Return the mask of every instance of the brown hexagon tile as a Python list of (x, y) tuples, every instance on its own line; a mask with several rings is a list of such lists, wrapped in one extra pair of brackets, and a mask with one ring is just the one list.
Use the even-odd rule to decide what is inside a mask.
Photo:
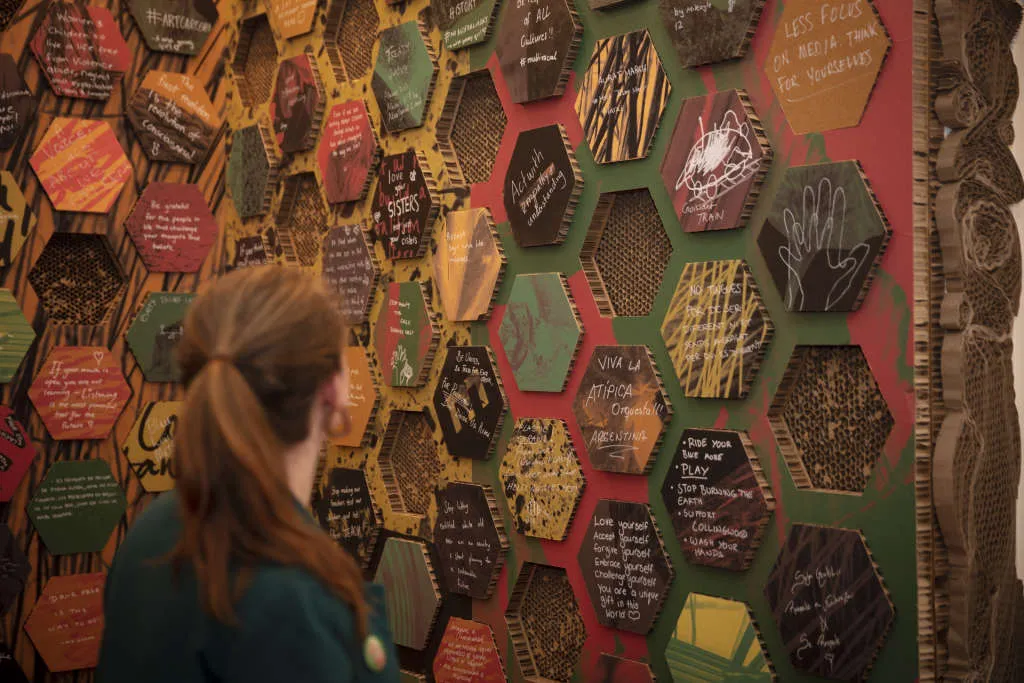
[(498, 36), (496, 51), (501, 71), (513, 102), (525, 103), (561, 95), (569, 78), (579, 47), (583, 32), (581, 23), (572, 3), (565, 0), (538, 0), (534, 2), (521, 2), (509, 3)]
[(312, 31), (314, 27), (318, 2), (314, 0), (268, 0), (267, 5), (268, 16), (282, 39), (286, 40), (306, 34)]
[(365, 350), (362, 346), (350, 345), (345, 348), (344, 363), (348, 371), (348, 410), (351, 423), (348, 432), (343, 436), (332, 439), (332, 444), (354, 448), (369, 444), (373, 432), (367, 430), (376, 415), (380, 398), (375, 377)]
[(437, 514), (434, 529), (434, 542), (438, 553), (441, 575), (448, 592), (483, 600), (489, 599), (493, 593), (509, 546), (493, 492), (489, 486), (459, 482), (449, 482), (446, 487), (436, 492)]
[(0, 267), (7, 267), (11, 265), (37, 223), (36, 217), (26, 200), (15, 177), (8, 171), (0, 171)]
[(423, 516), (427, 513), (441, 474), (441, 465), (437, 446), (433, 437), (433, 426), (424, 412), (393, 410), (390, 414), (380, 453), (378, 459), (392, 511)]
[(103, 595), (106, 578), (105, 573), (88, 573), (52, 577), (47, 582), (23, 627), (51, 674), (93, 668), (97, 665), (104, 622), (103, 611)]
[(317, 159), (327, 201), (332, 204), (360, 201), (365, 197), (380, 159), (380, 146), (364, 100), (349, 100), (332, 106), (325, 123), (323, 135), (317, 151)]
[(283, 181), (283, 191), (276, 219), (277, 237), (283, 250), (285, 262), (308, 267), (313, 266), (320, 256), (321, 246), (328, 231), (327, 222), (328, 211), (314, 172), (304, 172), (285, 177)]
[(371, 83), (371, 87), (381, 113), (381, 126), (390, 133), (396, 133), (422, 126), (425, 122), (438, 71), (436, 56), (425, 25), (417, 21), (410, 21), (382, 30), (379, 36), (379, 49)]
[(3, 52), (0, 56), (0, 125), (0, 151), (9, 149), (22, 139), (29, 125), (32, 121), (37, 108), (37, 99), (35, 94), (28, 88), (12, 55)]
[(348, 325), (358, 325), (367, 322), (380, 276), (379, 268), (374, 251), (360, 225), (343, 225), (329, 229), (323, 240), (321, 249), (322, 257), (322, 276), (329, 289), (337, 294), (335, 301)]
[(452, 457), (488, 460), (504, 421), (507, 399), (491, 350), (483, 346), (447, 346), (440, 375), (433, 397), (432, 404), (442, 433), (444, 446)]
[(688, 595), (663, 654), (674, 683), (689, 683), (700, 679), (722, 681), (735, 679), (758, 683), (773, 683), (777, 680), (759, 630), (749, 606), (742, 602), (693, 592)]
[(279, 162), (272, 146), (272, 134), (263, 124), (254, 124), (234, 132), (230, 144), (225, 180), (239, 217), (245, 219), (263, 215), (269, 211), (277, 181)]
[(453, 78), (437, 128), (437, 140), (445, 160), (450, 183), (457, 185), (473, 184), (486, 182), (490, 179), (507, 124), (507, 116), (499, 98), (490, 71), (486, 68)]
[(153, 272), (175, 272), (188, 273), (197, 272), (217, 238), (218, 225), (198, 184), (152, 182), (144, 189), (125, 223), (125, 227), (148, 271)]
[(425, 384), (437, 349), (439, 333), (424, 285), (418, 282), (391, 282), (387, 287), (383, 309), (374, 326), (374, 342), (378, 362), (385, 385), (393, 387), (416, 387)]
[(235, 76), (234, 81), (237, 86), (242, 103), (247, 107), (253, 107), (265, 103), (271, 95), (278, 63), (278, 51), (274, 34), (266, 14), (259, 14), (240, 21), (238, 41), (232, 63), (232, 69)]
[(379, 17), (373, 0), (329, 0), (328, 5), (324, 42), (328, 56), (338, 82), (358, 80), (366, 75), (372, 64), (373, 48), (378, 35)]
[(270, 115), (273, 129), (279, 148), (286, 154), (304, 151), (312, 148), (320, 131), (320, 127), (326, 105), (325, 92), (311, 47), (307, 47), (304, 53), (282, 61), (278, 68), (275, 85), (270, 105)]
[(147, 403), (140, 413), (124, 441), (121, 450), (145, 490), (150, 493), (157, 493), (170, 490), (174, 487), (175, 475), (173, 464), (174, 436), (180, 416), (184, 408), (184, 402), (176, 401), (159, 401)]
[(385, 588), (385, 606), (394, 641), (398, 645), (416, 650), (425, 650), (441, 608), (442, 596), (437, 583), (427, 547), (423, 542), (393, 537), (386, 540), (374, 581)]
[(433, 671), (435, 683), (503, 683), (507, 681), (504, 665), (499, 654), (493, 632), (488, 624), (450, 616), (436, 655), (433, 660)]
[(756, 29), (766, 0), (729, 0), (728, 4), (721, 2), (707, 2), (703, 0), (658, 0), (660, 16), (684, 69), (739, 58), (745, 55)]
[(578, 665), (587, 634), (577, 601), (564, 568), (526, 562), (521, 568), (505, 614), (505, 618), (512, 644), (511, 651), (515, 653), (523, 677), (529, 680), (569, 681)]
[(392, 260), (415, 259), (423, 256), (430, 241), (430, 235), (440, 207), (436, 184), (425, 156), (420, 152), (411, 149), (402, 153), (385, 156), (380, 163), (379, 179), (372, 199), (371, 208), (374, 231), (381, 242), (386, 256)]
[(99, 325), (106, 319), (115, 300), (120, 296), (125, 284), (125, 278), (109, 243), (104, 235), (75, 233), (53, 233), (26, 277), (38, 297), (47, 318), (57, 324), (80, 325)]
[(329, 470), (320, 493), (313, 505), (319, 524), (339, 545), (347, 550), (363, 567), (367, 567), (374, 552), (382, 525), (381, 516), (374, 501), (363, 470), (335, 467)]
[(442, 309), (447, 319), (454, 322), (471, 322), (488, 318), (493, 307), (493, 301), (503, 276), (507, 261), (489, 210), (483, 207), (448, 212), (443, 228), (436, 237), (436, 248), (432, 257), (434, 277)]
[(107, 213), (112, 209), (122, 189), (132, 175), (132, 167), (109, 122), (74, 118), (56, 117), (51, 122), (46, 133), (30, 158), (30, 164), (56, 211)]
[(212, 0), (179, 0), (176, 4), (169, 8), (163, 0), (128, 0), (128, 9), (140, 31), (148, 48), (153, 51), (180, 54), (191, 56), (196, 55), (203, 47), (219, 17), (216, 5)]
[(147, 157), (152, 160), (196, 164), (204, 159), (218, 136), (223, 122), (199, 80), (190, 75), (150, 70), (128, 102), (127, 116)]

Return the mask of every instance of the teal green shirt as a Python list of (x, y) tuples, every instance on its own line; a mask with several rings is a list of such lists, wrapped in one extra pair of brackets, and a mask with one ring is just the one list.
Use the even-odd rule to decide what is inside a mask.
[(397, 683), (399, 675), (397, 656), (384, 612), (382, 587), (370, 585), (366, 588), (371, 604), (370, 633), (381, 639), (387, 653), (387, 667), (378, 674), (368, 668), (350, 609), (310, 574), (295, 568), (269, 565), (259, 568), (236, 607), (237, 627), (219, 623), (201, 607), (193, 574), (185, 569), (175, 578), (169, 563), (158, 561), (172, 550), (181, 533), (177, 494), (171, 491), (158, 498), (137, 518), (117, 553), (107, 580), (105, 595), (105, 624), (97, 675), (97, 683), (261, 683), (265, 682), (340, 683)]

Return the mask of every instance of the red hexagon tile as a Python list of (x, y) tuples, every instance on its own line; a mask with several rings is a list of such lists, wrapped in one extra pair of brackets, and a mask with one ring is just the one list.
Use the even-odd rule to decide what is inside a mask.
[(97, 665), (104, 622), (103, 613), (103, 594), (106, 577), (105, 573), (92, 573), (55, 576), (48, 581), (25, 624), (25, 629), (37, 651), (52, 674), (93, 668)]
[(449, 619), (438, 650), (433, 662), (434, 683), (503, 683), (507, 681), (505, 669), (498, 651), (492, 630), (487, 624), (455, 617)]
[(122, 452), (145, 490), (150, 493), (157, 493), (170, 490), (174, 487), (175, 476), (173, 462), (174, 436), (185, 403), (177, 401), (157, 401), (147, 403), (140, 412), (134, 424), (122, 444)]
[(307, 48), (306, 52), (283, 61), (279, 64), (270, 106), (270, 116), (275, 137), (279, 147), (286, 154), (312, 149), (320, 132), (320, 126), (326, 104), (323, 84), (311, 48)]
[(197, 164), (205, 159), (223, 124), (223, 119), (210, 100), (201, 82), (191, 75), (150, 70), (128, 102), (127, 116), (146, 155), (150, 160)]
[(0, 100), (3, 104), (0, 108), (0, 150), (9, 149), (22, 139), (35, 114), (37, 106), (37, 96), (28, 88), (12, 55), (3, 52), (0, 56)]
[(18, 303), (9, 289), (0, 289), (0, 383), (7, 383), (11, 381), (17, 372), (25, 355), (36, 338), (35, 332), (24, 316)]
[(327, 116), (322, 137), (317, 152), (317, 159), (326, 197), (329, 203), (334, 204), (358, 201), (365, 197), (371, 183), (372, 176), (381, 155), (377, 137), (364, 100), (349, 100), (332, 106)]
[(44, 479), (35, 491), (27, 509), (28, 514), (51, 556), (98, 552), (102, 551), (115, 528), (124, 515), (126, 504), (124, 492), (105, 461), (93, 460), (57, 461), (51, 466)]
[(35, 216), (27, 202), (14, 176), (8, 171), (0, 171), (0, 267), (8, 267), (17, 256), (37, 222)]
[(440, 207), (435, 181), (424, 155), (411, 149), (403, 153), (386, 156), (381, 160), (379, 178), (371, 204), (373, 228), (378, 238), (382, 243), (385, 255), (391, 260), (414, 259), (424, 255), (428, 246), (433, 225)]
[(110, 125), (105, 121), (58, 117), (53, 119), (45, 135), (30, 158), (30, 163), (55, 210), (97, 213), (109, 213), (132, 172), (132, 167)]
[(36, 449), (29, 436), (27, 431), (15, 417), (11, 408), (0, 405), (0, 503), (9, 502), (38, 454)]
[(684, 69), (742, 57), (748, 48), (759, 21), (766, 0), (729, 0), (728, 4), (724, 2), (708, 2), (704, 0), (659, 0), (658, 4), (662, 22)]
[(124, 225), (149, 272), (197, 272), (217, 237), (218, 226), (199, 186), (195, 184), (155, 182), (149, 184), (142, 193)]
[(500, 67), (513, 102), (525, 103), (557, 96), (563, 92), (577, 54), (583, 30), (573, 4), (565, 0), (539, 0), (532, 2), (519, 2), (509, 3), (499, 30), (496, 52)]
[(170, 7), (162, 0), (128, 0), (128, 7), (149, 49), (153, 51), (189, 55), (196, 55), (204, 45), (218, 19), (218, 13), (214, 0), (180, 0)]
[(494, 495), (490, 487), (473, 483), (449, 482), (446, 487), (436, 492), (437, 514), (434, 529), (434, 541), (439, 559), (441, 579), (449, 592), (481, 600), (488, 600), (495, 589), (508, 545)]

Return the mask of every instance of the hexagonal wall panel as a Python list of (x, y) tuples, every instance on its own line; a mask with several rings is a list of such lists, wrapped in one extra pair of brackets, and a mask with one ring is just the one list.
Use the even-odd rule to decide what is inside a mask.
[(582, 34), (582, 27), (572, 3), (565, 0), (541, 0), (537, 2), (524, 2), (508, 3), (498, 35), (496, 51), (500, 67), (512, 99), (515, 103), (525, 103), (557, 96), (563, 92), (577, 54)]
[(54, 93), (59, 96), (101, 100), (107, 100), (123, 75), (131, 66), (131, 54), (119, 30), (119, 23), (107, 8), (91, 6), (81, 2), (65, 2), (56, 0), (45, 7), (37, 29), (30, 41), (29, 46)]
[[(4, 616), (17, 599), (23, 590), (31, 569), (30, 563), (17, 540), (6, 525), (0, 525), (0, 616)], [(0, 673), (3, 673), (2, 667)]]
[(628, 161), (645, 158), (648, 154), (672, 89), (655, 47), (646, 29), (597, 40), (587, 68), (583, 76), (575, 102), (575, 108), (584, 131), (585, 138), (597, 163), (602, 164)]
[(648, 634), (658, 618), (674, 577), (674, 571), (648, 504), (603, 499), (598, 502), (583, 539), (578, 556), (579, 563), (591, 602), (602, 625), (640, 634)]
[(314, 511), (322, 528), (366, 568), (376, 547), (379, 532), (382, 527), (381, 519), (362, 470), (336, 467), (330, 469), (320, 495), (314, 505)]
[(253, 107), (265, 103), (270, 96), (277, 70), (278, 56), (277, 44), (267, 16), (262, 14), (240, 21), (238, 42), (232, 64), (232, 68), (242, 104), (247, 107)]
[(23, 359), (36, 337), (34, 330), (26, 320), (10, 289), (0, 289), (0, 383), (7, 383), (11, 381), (19, 368)]
[(598, 659), (598, 679), (603, 683), (657, 683), (648, 663), (623, 658), (602, 652)]
[[(776, 32), (764, 65), (765, 73), (794, 132), (799, 135), (855, 126), (859, 123), (891, 44), (889, 36), (870, 0), (851, 4), (822, 3), (818, 0), (796, 0), (786, 3), (778, 18)], [(834, 68), (839, 63), (845, 68)]]
[(788, 465), (795, 484), (800, 488), (837, 492), (860, 493), (865, 489), (894, 424), (894, 419), (859, 346), (833, 346), (829, 347), (797, 346), (769, 411), (769, 419), (780, 450)]
[(560, 419), (523, 418), (517, 420), (499, 468), (499, 476), (516, 531), (523, 535), (562, 542), (566, 536), (586, 484), (566, 423)]
[(358, 80), (367, 74), (372, 64), (373, 47), (378, 34), (379, 18), (373, 0), (329, 0), (324, 41), (329, 59), (338, 82)]
[(352, 345), (345, 348), (344, 355), (344, 364), (348, 371), (348, 408), (350, 423), (349, 432), (341, 437), (332, 439), (332, 444), (350, 447), (359, 447), (368, 443), (372, 433), (367, 430), (377, 412), (379, 397), (375, 376), (370, 366), (366, 351), (362, 346)]
[(454, 617), (450, 617), (436, 655), (433, 661), (433, 670), (435, 683), (504, 683), (508, 680), (491, 628), (487, 624)]
[(438, 420), (447, 450), (454, 458), (489, 459), (502, 425), (507, 404), (507, 400), (490, 348), (482, 346), (450, 346), (446, 348), (440, 377), (433, 396), (433, 408)]
[(195, 298), (194, 294), (163, 292), (154, 292), (148, 294), (125, 335), (126, 341), (137, 361), (146, 380), (150, 382), (178, 382), (180, 375), (175, 350), (182, 333), (182, 324), (188, 307)]
[(439, 333), (434, 324), (434, 316), (428, 304), (424, 286), (418, 282), (391, 282), (388, 286), (383, 310), (374, 327), (374, 339), (377, 358), (385, 385), (395, 387), (410, 387), (421, 386), (425, 383), (431, 367), (439, 339)]
[(661, 333), (677, 376), (686, 396), (694, 398), (745, 398), (774, 333), (774, 328), (763, 305), (757, 286), (744, 260), (728, 260), (685, 264), (661, 327)]
[(846, 681), (865, 680), (894, 619), (894, 610), (879, 572), (859, 531), (797, 524), (792, 528), (769, 575), (764, 592), (792, 665), (799, 671), (826, 678)]
[(372, 176), (381, 155), (377, 137), (364, 100), (348, 100), (332, 107), (327, 117), (322, 138), (317, 151), (317, 159), (327, 201), (332, 204), (358, 201), (365, 197), (371, 183)]
[(264, 215), (269, 209), (277, 180), (278, 160), (272, 151), (270, 133), (261, 125), (252, 125), (235, 132), (231, 141), (226, 174), (226, 181), (239, 216), (243, 219)]
[(169, 72), (149, 71), (129, 101), (127, 115), (147, 157), (152, 160), (195, 164), (204, 160), (217, 137), (224, 121), (210, 100), (201, 82), (193, 76)]
[(503, 189), (503, 200), (513, 236), (520, 247), (530, 247), (560, 244), (567, 237), (583, 186), (583, 177), (562, 124), (554, 124), (522, 132), (518, 135), (506, 173)]
[(490, 213), (485, 207), (448, 212), (445, 218), (444, 227), (436, 237), (436, 248), (433, 255), (434, 277), (443, 311), (448, 320), (455, 322), (469, 322), (487, 318), (491, 311), (495, 294), (504, 272), (506, 259)]
[(165, 0), (128, 0), (128, 7), (140, 31), (147, 46), (151, 51), (181, 54), (192, 56), (201, 50), (218, 19), (218, 12), (214, 0), (180, 0), (169, 12)]
[(108, 213), (114, 205), (123, 187), (132, 174), (132, 167), (110, 125), (105, 121), (58, 117), (53, 119), (45, 135), (30, 158), (30, 163), (55, 210), (96, 213)]
[(279, 65), (273, 94), (270, 105), (270, 116), (278, 145), (283, 153), (293, 153), (312, 149), (320, 132), (320, 125), (326, 105), (324, 89), (312, 50), (308, 46), (306, 52), (286, 60)]
[(425, 122), (427, 112), (437, 73), (436, 57), (430, 40), (423, 25), (415, 20), (382, 30), (380, 34), (380, 45), (371, 83), (371, 87), (381, 113), (381, 124), (386, 131), (393, 133), (422, 126)]
[(321, 246), (327, 230), (327, 210), (315, 174), (311, 172), (302, 172), (284, 178), (282, 195), (275, 223), (277, 234), (286, 263), (308, 267), (315, 265), (320, 253)]
[(175, 272), (190, 273), (197, 272), (217, 237), (218, 225), (199, 186), (195, 184), (152, 182), (144, 189), (125, 223), (125, 227), (149, 272)]
[(423, 542), (390, 537), (385, 544), (374, 580), (385, 588), (385, 606), (395, 644), (417, 650), (423, 650), (427, 644), (441, 606), (441, 597), (427, 547)]
[(313, 30), (318, 4), (317, 0), (269, 0), (267, 3), (268, 15), (281, 37), (286, 40), (308, 33)]
[(594, 350), (573, 403), (573, 413), (583, 434), (584, 448), (596, 470), (632, 474), (647, 474), (652, 467), (665, 430), (671, 421), (672, 409), (650, 350), (644, 346), (598, 346)]
[(759, 631), (748, 606), (742, 602), (691, 592), (683, 607), (665, 651), (665, 658), (674, 683), (690, 683), (696, 680), (722, 681), (741, 680), (753, 683), (773, 683), (775, 676)]
[(410, 149), (403, 153), (386, 156), (381, 160), (379, 178), (371, 204), (373, 228), (383, 247), (385, 255), (392, 260), (421, 258), (425, 253), (430, 240), (430, 234), (440, 206), (436, 185), (425, 156), (421, 153)]
[(46, 584), (25, 624), (25, 629), (37, 651), (51, 673), (55, 673), (94, 668), (98, 663), (101, 639), (104, 625), (103, 608), (103, 595), (106, 578), (105, 573), (91, 573), (52, 577)]
[(431, 0), (441, 32), (441, 36), (445, 46), (450, 52), (484, 42), (490, 37), (492, 29), (500, 4), (497, 0)]
[(445, 159), (450, 182), (455, 185), (472, 184), (486, 182), (491, 178), (496, 158), (507, 124), (507, 117), (497, 93), (490, 71), (485, 68), (453, 79), (437, 129), (437, 139)]
[(732, 229), (742, 227), (751, 214), (772, 157), (772, 150), (746, 93), (738, 90), (731, 90), (685, 99), (661, 166), (662, 178), (685, 233)]
[(174, 487), (175, 477), (173, 466), (174, 436), (180, 416), (184, 408), (184, 403), (177, 401), (159, 401), (147, 403), (140, 412), (134, 424), (122, 444), (122, 452), (145, 490), (151, 494), (170, 490)]
[(742, 57), (746, 52), (758, 24), (765, 0), (729, 0), (728, 5), (724, 2), (697, 2), (693, 0), (659, 0), (659, 9), (663, 24), (667, 29), (674, 48), (684, 69)]
[(686, 429), (683, 434), (661, 490), (661, 495), (669, 514), (676, 537), (688, 562), (733, 571), (746, 570), (750, 566), (774, 508), (774, 499), (748, 436), (742, 432), (701, 429)]
[(579, 257), (602, 316), (649, 316), (663, 280), (664, 271), (673, 252), (672, 246), (650, 192), (647, 188), (601, 194)]
[(493, 492), (489, 486), (451, 481), (445, 488), (437, 491), (437, 515), (434, 528), (434, 541), (438, 554), (442, 579), (449, 592), (481, 600), (488, 600), (496, 587), (499, 573), (504, 563), (504, 556), (509, 547)]
[(499, 336), (519, 389), (523, 391), (560, 392), (567, 386), (569, 375), (582, 342), (583, 328), (565, 278), (561, 273), (542, 273), (536, 274), (516, 275), (499, 329)]
[(108, 464), (100, 460), (55, 461), (35, 492), (27, 508), (28, 515), (50, 554), (55, 555), (100, 552), (124, 514), (126, 507), (124, 492), (112, 475)]
[(509, 648), (517, 657), (522, 674), (528, 680), (538, 677), (545, 680), (569, 681), (579, 661), (586, 638), (585, 625), (575, 596), (564, 568), (525, 562), (520, 571), (505, 617), (513, 647)]
[(423, 412), (403, 411), (394, 410), (390, 414), (379, 458), (379, 463), (389, 498), (391, 508), (394, 512), (421, 515), (426, 515), (441, 473), (441, 466), (437, 446), (433, 438), (433, 429), (428, 417)]
[(344, 225), (330, 229), (324, 237), (321, 249), (322, 257), (322, 276), (331, 291), (337, 294), (335, 301), (348, 325), (358, 325), (367, 321), (380, 275), (376, 257), (360, 225)]
[(6, 406), (0, 405), (0, 503), (9, 502), (37, 456), (37, 451), (27, 431), (15, 417), (12, 409)]
[(263, 235), (256, 235), (252, 236), (242, 237), (234, 241), (235, 252), (230, 269), (258, 266), (266, 264), (268, 259), (267, 253), (268, 251), (267, 245)]
[(891, 233), (889, 227), (858, 161), (789, 167), (776, 194), (772, 210), (758, 238), (758, 244), (777, 289), (790, 311), (852, 311), (857, 309), (866, 294)]
[(56, 324), (97, 325), (104, 321), (112, 304), (119, 296), (125, 283), (124, 277), (105, 236), (96, 234), (66, 233), (53, 233), (26, 278), (33, 288), (48, 319)]
[(37, 98), (25, 83), (20, 71), (12, 55), (3, 52), (0, 56), (0, 102), (4, 103), (0, 110), (0, 150), (7, 150), (22, 139), (33, 119), (37, 106)]
[[(0, 267), (9, 267), (18, 254), (36, 224), (36, 217), (27, 203), (15, 178), (9, 171), (0, 171)], [(2, 119), (2, 107), (0, 107), (0, 119)]]
[(132, 393), (121, 372), (120, 361), (106, 347), (90, 346), (61, 346), (53, 348), (28, 391), (28, 396), (53, 439), (58, 440), (81, 440), (104, 439), (108, 436)]

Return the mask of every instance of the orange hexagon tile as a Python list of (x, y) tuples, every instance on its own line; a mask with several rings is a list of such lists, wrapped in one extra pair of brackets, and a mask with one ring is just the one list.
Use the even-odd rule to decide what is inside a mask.
[(184, 402), (172, 401), (148, 402), (139, 415), (122, 445), (122, 451), (145, 490), (151, 493), (163, 492), (173, 488), (175, 480), (172, 461), (174, 433), (184, 406)]
[(489, 211), (484, 207), (449, 212), (446, 217), (444, 227), (439, 233), (433, 259), (435, 279), (443, 311), (448, 319), (455, 322), (475, 321), (486, 318), (490, 312), (494, 295), (503, 275), (506, 260)]
[(36, 218), (25, 198), (15, 178), (10, 171), (0, 171), (0, 267), (10, 266), (36, 224)]
[(65, 672), (92, 668), (97, 665), (104, 622), (103, 615), (103, 594), (106, 577), (105, 573), (88, 573), (53, 577), (48, 581), (25, 624), (25, 629), (37, 651), (51, 673)]
[(349, 430), (345, 436), (331, 440), (336, 445), (354, 447), (358, 447), (364, 444), (369, 436), (367, 429), (377, 411), (379, 396), (374, 373), (370, 366), (366, 351), (362, 346), (351, 345), (345, 348), (344, 355), (345, 366), (348, 370), (348, 409), (351, 422)]
[(152, 160), (194, 164), (203, 160), (216, 139), (223, 122), (199, 80), (190, 75), (158, 71), (149, 71), (129, 101), (127, 115), (147, 157)]
[(125, 184), (131, 176), (132, 168), (119, 141), (108, 123), (104, 121), (57, 117), (53, 121), (30, 159), (30, 163), (55, 210), (97, 213), (106, 213), (111, 210)]

